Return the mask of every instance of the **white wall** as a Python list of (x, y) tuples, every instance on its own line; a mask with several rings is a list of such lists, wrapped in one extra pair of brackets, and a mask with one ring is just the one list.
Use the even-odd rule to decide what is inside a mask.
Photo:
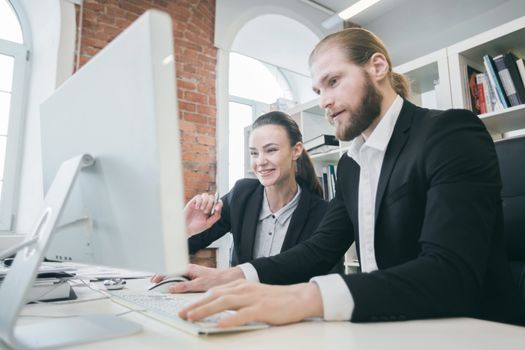
[[(55, 89), (57, 85), (71, 74), (73, 58), (74, 37), (70, 33), (75, 31), (73, 5), (67, 1), (55, 0), (20, 0), (28, 17), (29, 24), (32, 29), (31, 77), (29, 82), (25, 130), (20, 183), (20, 195), (15, 226), (16, 233), (25, 233), (30, 231), (43, 202), (42, 174), (41, 163), (39, 106)], [(61, 35), (62, 30), (67, 35)]]
[[(327, 14), (304, 4), (300, 1), (264, 0), (216, 0), (215, 36), (214, 40), (215, 46), (219, 49), (218, 54), (216, 89), (217, 93), (217, 146), (217, 164), (228, 164), (228, 77), (229, 55), (238, 34), (247, 23), (259, 17), (267, 15), (277, 15), (287, 17), (303, 25), (319, 39), (339, 28), (334, 28), (329, 31), (321, 26), (322, 21), (327, 18)], [(217, 175), (220, 192), (225, 194), (228, 190), (228, 171), (227, 166), (219, 166)], [(277, 66), (281, 66), (276, 60), (266, 55), (264, 60)], [(309, 94), (302, 88), (299, 92), (299, 98), (305, 98)], [(289, 82), (292, 84), (299, 84), (299, 78)], [(258, 38), (252, 38), (255, 44), (259, 43)], [(236, 46), (238, 50), (241, 44), (237, 42)], [(307, 57), (297, 57), (299, 61)], [(255, 54), (248, 54), (256, 59)], [(246, 38), (239, 38), (239, 40), (246, 40)], [(272, 47), (266, 49), (272, 51)]]

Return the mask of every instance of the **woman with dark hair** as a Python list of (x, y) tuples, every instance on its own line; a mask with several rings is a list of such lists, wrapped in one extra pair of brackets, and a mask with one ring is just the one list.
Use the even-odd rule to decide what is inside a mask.
[(308, 238), (317, 227), (327, 208), (327, 202), (322, 199), (322, 190), (311, 161), (303, 146), (302, 135), (296, 122), (287, 114), (280, 112), (271, 112), (261, 116), (253, 123), (249, 141), (251, 168), (257, 179), (240, 179), (228, 194), (218, 201), (211, 194), (200, 194), (191, 199), (184, 209), (189, 239), (190, 254), (207, 246), (228, 232), (232, 232), (234, 244), (232, 265), (244, 263), (259, 257), (275, 255)]
[[(287, 250), (310, 237), (319, 224), (328, 207), (328, 203), (322, 198), (323, 192), (314, 170), (312, 162), (302, 143), (302, 135), (296, 122), (287, 114), (275, 111), (262, 115), (253, 123), (249, 141), (251, 168), (258, 179), (243, 179), (238, 181), (230, 192), (217, 201), (213, 195), (204, 193), (196, 196), (189, 201), (184, 210), (187, 228), (190, 254), (206, 247), (227, 233), (232, 232), (234, 244), (232, 258), (232, 266), (245, 263), (257, 258), (271, 256)], [(342, 261), (334, 268), (334, 272), (343, 272)], [(157, 274), (151, 281), (158, 282), (163, 278)]]

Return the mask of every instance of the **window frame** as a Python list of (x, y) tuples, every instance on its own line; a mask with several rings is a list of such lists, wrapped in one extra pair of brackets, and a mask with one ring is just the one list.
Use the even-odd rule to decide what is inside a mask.
[(23, 42), (22, 44), (0, 39), (0, 54), (11, 56), (14, 58), (13, 72), (13, 79), (11, 91), (11, 97), (7, 135), (7, 139), (3, 179), (2, 192), (0, 200), (0, 233), (12, 233), (14, 229), (17, 205), (20, 187), (20, 182), (25, 120), (25, 107), (27, 99), (27, 90), (29, 77), (30, 63), (30, 46), (29, 27), (24, 13), (20, 5), (17, 1), (13, 1), (7, 0), (12, 7), (19, 21), (22, 30)]

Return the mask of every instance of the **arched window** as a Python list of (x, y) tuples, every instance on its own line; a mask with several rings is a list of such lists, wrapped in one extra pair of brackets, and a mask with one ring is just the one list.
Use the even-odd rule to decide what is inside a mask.
[(245, 177), (249, 165), (246, 151), (248, 147), (245, 143), (247, 139), (246, 128), (260, 115), (269, 111), (270, 105), (280, 99), (293, 100), (291, 89), (285, 77), (277, 67), (237, 53), (230, 53), (229, 83), (229, 179), (228, 183), (230, 188), (241, 178)]
[(24, 90), (26, 83), (26, 73), (29, 57), (29, 50), (24, 35), (20, 18), (20, 10), (15, 3), (5, 0), (0, 0), (0, 231), (11, 231), (18, 187), (17, 181), (20, 163), (20, 156), (23, 127), (23, 106)]

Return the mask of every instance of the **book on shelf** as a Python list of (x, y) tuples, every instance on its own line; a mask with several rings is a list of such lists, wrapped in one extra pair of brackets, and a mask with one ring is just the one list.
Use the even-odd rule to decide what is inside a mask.
[(489, 82), (494, 94), (497, 98), (496, 103), (494, 110), (499, 110), (510, 107), (508, 102), (506, 95), (501, 84), (499, 76), (497, 73), (492, 57), (487, 54), (483, 56), (484, 65)]
[(322, 167), (322, 176), (319, 177), (319, 180), (323, 189), (324, 197), (325, 200), (330, 200), (335, 197), (336, 185), (336, 178), (337, 166), (334, 164), (329, 164)]
[(484, 102), (485, 112), (481, 112), (483, 113), (487, 113), (492, 112), (495, 110), (496, 106), (496, 102), (497, 98), (493, 92), (493, 90), (491, 87), (486, 73), (480, 73), (477, 77), (478, 83), (478, 87), (481, 83), (481, 88), (483, 92), (484, 96)]
[(479, 111), (481, 115), (482, 114), (487, 113), (488, 109), (488, 106), (485, 93), (485, 89), (483, 85), (483, 80), (485, 75), (482, 73), (478, 73), (480, 74), (476, 74), (476, 84), (478, 100)]
[(525, 62), (523, 58), (518, 58), (516, 61), (516, 65), (520, 74), (522, 81), (522, 82), (525, 86)]
[(339, 142), (334, 135), (324, 134), (320, 135), (304, 142), (304, 146), (307, 151), (310, 155), (327, 152), (331, 150), (338, 149), (339, 145)]
[(483, 73), (482, 82), (484, 90), (485, 96), (486, 108), (487, 106), (487, 112), (491, 112), (501, 110), (503, 109), (503, 107), (499, 101), (494, 88), (491, 86), (488, 75), (487, 73)]
[(516, 58), (511, 52), (499, 55), (493, 58), (496, 67), (505, 92), (507, 96), (510, 106), (516, 106), (525, 103), (525, 88), (516, 64)]
[(476, 114), (481, 114), (480, 107), (480, 102), (478, 94), (478, 89), (477, 84), (476, 77), (480, 72), (476, 69), (468, 65), (467, 65), (466, 69), (467, 73), (467, 85), (468, 95), (471, 98), (467, 100), (467, 108)]

